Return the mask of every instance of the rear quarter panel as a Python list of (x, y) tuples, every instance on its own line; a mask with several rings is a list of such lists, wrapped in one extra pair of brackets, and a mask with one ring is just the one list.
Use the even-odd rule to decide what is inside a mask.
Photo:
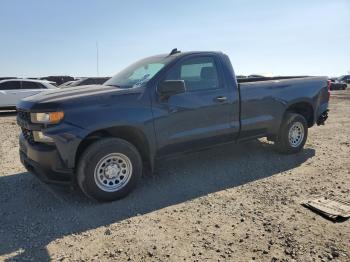
[(322, 111), (321, 107), (328, 107), (327, 77), (308, 77), (304, 78), (266, 81), (262, 82), (243, 83), (240, 85), (241, 89), (241, 113), (242, 135), (246, 136), (262, 134), (267, 135), (273, 135), (277, 133), (286, 110), (292, 105), (301, 102), (309, 103), (312, 107), (315, 115), (314, 119), (317, 119), (317, 115)]

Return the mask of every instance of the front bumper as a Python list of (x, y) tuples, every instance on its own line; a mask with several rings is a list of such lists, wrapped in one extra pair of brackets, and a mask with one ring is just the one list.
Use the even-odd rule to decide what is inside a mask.
[(73, 170), (66, 168), (62, 160), (61, 159), (57, 149), (54, 145), (37, 144), (33, 145), (28, 142), (24, 137), (22, 133), (19, 138), (19, 142), (20, 160), (27, 170), (33, 173), (39, 177), (42, 181), (50, 183), (67, 184), (73, 184)]

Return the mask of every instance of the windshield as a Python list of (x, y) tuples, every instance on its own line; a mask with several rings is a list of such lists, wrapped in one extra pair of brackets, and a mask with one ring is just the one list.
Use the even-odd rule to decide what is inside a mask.
[(104, 83), (104, 85), (116, 86), (120, 88), (130, 88), (143, 86), (170, 61), (170, 57), (162, 57), (158, 56), (156, 57), (152, 57), (141, 60), (131, 65), (115, 75), (109, 80)]

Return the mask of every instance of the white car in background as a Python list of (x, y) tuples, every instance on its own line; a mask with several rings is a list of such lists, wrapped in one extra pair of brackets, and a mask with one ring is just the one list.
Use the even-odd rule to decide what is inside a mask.
[(14, 109), (19, 101), (24, 98), (30, 96), (34, 95), (49, 89), (57, 89), (57, 87), (52, 84), (48, 81), (41, 80), (21, 79), (9, 79), (0, 81), (0, 109)]

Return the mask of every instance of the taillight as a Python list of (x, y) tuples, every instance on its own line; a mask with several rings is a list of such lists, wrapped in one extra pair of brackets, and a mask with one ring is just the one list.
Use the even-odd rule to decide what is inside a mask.
[(331, 92), (330, 93), (331, 87), (331, 80), (329, 80), (327, 81), (328, 91), (328, 98), (330, 98)]

